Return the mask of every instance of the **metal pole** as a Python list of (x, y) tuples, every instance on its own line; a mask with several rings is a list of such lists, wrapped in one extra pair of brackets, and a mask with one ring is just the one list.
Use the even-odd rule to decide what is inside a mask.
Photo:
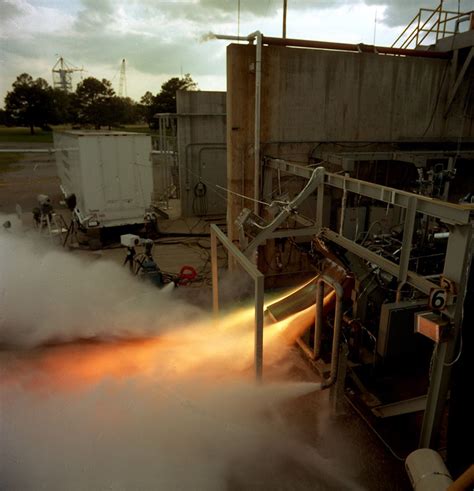
[(213, 309), (214, 315), (218, 316), (219, 308), (219, 303), (218, 280), (218, 275), (217, 252), (217, 238), (214, 230), (211, 226), (211, 259), (212, 281), (212, 287)]
[(338, 346), (339, 352), (337, 371), (337, 376), (335, 384), (331, 386), (330, 393), (331, 406), (334, 414), (341, 415), (345, 413), (344, 397), (345, 395), (345, 381), (347, 372), (348, 352), (348, 348), (346, 344), (342, 344)]
[(213, 297), (214, 311), (218, 311), (217, 258), (217, 240), (219, 240), (228, 252), (252, 278), (254, 280), (255, 294), (255, 335), (254, 358), (255, 372), (257, 381), (262, 380), (263, 354), (263, 334), (264, 312), (264, 276), (234, 244), (229, 239), (222, 230), (220, 230), (215, 224), (211, 224), (211, 252), (212, 266), (213, 288)]
[(287, 0), (283, 0), (283, 28), (282, 37), (285, 38), (286, 38), (286, 28), (287, 10)]
[(472, 249), (472, 224), (451, 227), (444, 266), (443, 275), (456, 283), (458, 289), (456, 303), (447, 310), (453, 321), (453, 330), (447, 341), (438, 344), (431, 372), (431, 378), (428, 392), (419, 445), (420, 448), (429, 447), (433, 445), (439, 429), (442, 414), (447, 398), (452, 367), (457, 356), (455, 352), (457, 341), (463, 321), (463, 305), (469, 274)]
[[(444, 186), (443, 193), (441, 199), (448, 201), (450, 183), (449, 179), (446, 179)], [(455, 162), (455, 158), (451, 157), (449, 157), (448, 161), (447, 170), (452, 172), (454, 169)]]
[(240, 38), (240, 0), (238, 0), (237, 24), (237, 37)]
[(318, 281), (317, 285), (316, 296), (316, 306), (315, 325), (314, 342), (314, 346), (313, 350), (314, 360), (318, 360), (320, 357), (320, 352), (322, 335), (323, 317), (324, 290), (324, 283)]
[(412, 242), (417, 208), (417, 201), (416, 197), (412, 196), (408, 198), (408, 200), (406, 212), (405, 221), (402, 239), (402, 244), (399, 268), (398, 279), (399, 283), (405, 283), (407, 279)]
[(443, 0), (441, 0), (439, 7), (439, 14), (437, 24), (436, 37), (436, 41), (439, 39), (440, 27), (442, 16)]
[(264, 310), (264, 276), (255, 278), (255, 345), (254, 349), (255, 363), (255, 374), (257, 382), (262, 381), (263, 365), (263, 332)]
[(324, 385), (330, 386), (336, 381), (338, 370), (339, 348), (340, 337), (341, 333), (342, 321), (342, 288), (338, 284), (339, 288), (335, 289), (336, 293), (336, 302), (334, 322), (333, 335), (333, 340), (331, 358), (331, 372), (329, 380), (325, 381)]
[(259, 31), (256, 35), (256, 48), (255, 71), (255, 110), (254, 133), (254, 187), (255, 185), (254, 194), (254, 210), (255, 214), (259, 215), (259, 205), (258, 201), (260, 197), (260, 146), (261, 106), (261, 81), (262, 39), (262, 35)]
[(419, 46), (418, 45), (419, 37), (420, 28), (421, 16), (421, 10), (418, 15), (418, 22), (416, 30), (416, 43), (415, 47)]
[(317, 191), (316, 214), (316, 226), (319, 230), (320, 232), (323, 227), (324, 205), (324, 179), (323, 182), (318, 185)]

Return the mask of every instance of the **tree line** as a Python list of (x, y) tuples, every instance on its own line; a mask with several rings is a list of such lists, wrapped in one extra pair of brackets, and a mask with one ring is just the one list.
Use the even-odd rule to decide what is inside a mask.
[(138, 103), (128, 97), (120, 97), (116, 95), (111, 82), (105, 79), (100, 80), (93, 77), (86, 78), (78, 84), (75, 92), (69, 93), (61, 89), (52, 87), (42, 78), (33, 79), (30, 74), (24, 73), (17, 77), (11, 89), (5, 97), (5, 109), (0, 111), (0, 125), (29, 127), (32, 135), (36, 126), (48, 131), (51, 125), (70, 124), (74, 126), (99, 128), (141, 123), (147, 123), (152, 130), (157, 123), (153, 116), (158, 113), (176, 113), (176, 90), (197, 90), (197, 85), (188, 73), (181, 78), (174, 77), (163, 83), (160, 92), (154, 94), (148, 90)]

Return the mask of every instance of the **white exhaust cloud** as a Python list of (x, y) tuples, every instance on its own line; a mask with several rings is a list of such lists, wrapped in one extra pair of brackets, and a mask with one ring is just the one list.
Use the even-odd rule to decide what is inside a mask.
[[(289, 365), (281, 358), (288, 355), (288, 346), (275, 341), (267, 352), (266, 377), (277, 381), (259, 386), (253, 382), (252, 362), (253, 350), (252, 314), (246, 311), (230, 314), (220, 323), (211, 320), (202, 312), (130, 277), (126, 270), (106, 261), (85, 261), (7, 232), (0, 232), (0, 344), (0, 389), (2, 396), (0, 418), (0, 488), (11, 490), (158, 490), (317, 489), (358, 489), (357, 484), (316, 450), (316, 446), (302, 441), (285, 421), (280, 405), (298, 398), (314, 398), (316, 384), (305, 382), (278, 382)], [(69, 343), (46, 347), (42, 344), (52, 341)], [(96, 342), (73, 342), (90, 337)]]

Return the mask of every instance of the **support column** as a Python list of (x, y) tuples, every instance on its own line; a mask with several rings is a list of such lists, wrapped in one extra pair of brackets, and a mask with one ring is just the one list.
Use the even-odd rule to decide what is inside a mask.
[(445, 277), (455, 282), (458, 290), (455, 304), (450, 307), (448, 311), (453, 323), (452, 333), (448, 340), (438, 345), (432, 369), (430, 384), (419, 444), (420, 448), (433, 447), (438, 431), (442, 414), (447, 398), (447, 394), (449, 389), (451, 370), (457, 355), (456, 349), (463, 318), (463, 305), (466, 292), (469, 269), (471, 259), (472, 245), (471, 241), (472, 235), (472, 228), (471, 224), (451, 226), (443, 274)]

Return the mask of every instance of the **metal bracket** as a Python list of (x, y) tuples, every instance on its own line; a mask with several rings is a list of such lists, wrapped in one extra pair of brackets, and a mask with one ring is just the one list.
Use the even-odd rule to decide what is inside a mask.
[(301, 192), (290, 202), (284, 205), (282, 209), (272, 222), (262, 228), (262, 230), (250, 243), (243, 252), (248, 258), (254, 251), (257, 247), (271, 237), (276, 230), (303, 202), (306, 199), (313, 193), (320, 184), (324, 182), (325, 169), (323, 167), (319, 167), (314, 169), (308, 182)]

